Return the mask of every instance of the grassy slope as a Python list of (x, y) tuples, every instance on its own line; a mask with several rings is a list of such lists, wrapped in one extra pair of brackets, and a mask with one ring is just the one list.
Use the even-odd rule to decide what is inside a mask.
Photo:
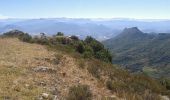
[[(0, 82), (0, 91), (1, 99), (6, 98), (17, 99), (21, 99), (19, 100), (25, 99), (29, 100), (34, 98), (34, 96), (38, 96), (43, 90), (43, 88), (36, 85), (37, 83), (35, 82), (36, 80), (40, 82), (41, 82), (40, 78), (44, 79), (48, 76), (44, 77), (43, 75), (34, 73), (31, 70), (31, 68), (41, 65), (48, 66), (50, 65), (51, 68), (51, 65), (47, 62), (43, 61), (44, 58), (50, 58), (49, 52), (42, 46), (34, 44), (29, 44), (21, 42), (18, 41), (20, 40), (14, 39), (0, 39), (0, 64), (0, 77), (1, 75)], [(29, 85), (27, 88), (27, 84)]]
[[(43, 93), (47, 93), (52, 96), (56, 95), (60, 100), (68, 96), (69, 87), (76, 85), (81, 84), (89, 85), (93, 95), (93, 99), (99, 100), (105, 97), (125, 98), (128, 100), (141, 100), (147, 98), (152, 98), (159, 99), (158, 96), (164, 88), (158, 84), (152, 79), (141, 76), (137, 76), (131, 75), (127, 72), (116, 68), (115, 66), (93, 59), (87, 60), (89, 59), (84, 59), (78, 54), (72, 52), (68, 53), (68, 48), (62, 46), (58, 46), (54, 48), (48, 48), (48, 49), (44, 46), (39, 45), (35, 44), (32, 44), (21, 42), (17, 39), (13, 38), (7, 38), (1, 39), (0, 37), (0, 78), (0, 99), (11, 98), (9, 99), (26, 100), (31, 100), (39, 97)], [(54, 72), (36, 72), (32, 69), (38, 68), (39, 66), (43, 66), (47, 67)], [(109, 79), (113, 84), (111, 84), (111, 90), (107, 89), (106, 84)]]
[[(95, 78), (90, 74), (89, 74), (87, 70), (77, 68), (79, 64), (76, 63), (76, 59), (73, 58), (68, 55), (64, 54), (59, 51), (58, 52), (49, 51), (43, 46), (35, 44), (32, 44), (21, 42), (17, 39), (6, 38), (4, 39), (0, 39), (0, 73), (0, 99), (7, 98), (23, 100), (29, 100), (34, 99), (39, 96), (43, 93), (47, 93), (52, 94), (52, 90), (57, 92), (57, 96), (61, 99), (62, 97), (66, 97), (69, 87), (74, 85), (81, 84), (85, 84), (89, 85), (95, 98), (100, 98), (106, 96), (112, 96), (111, 92), (104, 87), (98, 83), (97, 79)], [(51, 68), (56, 71), (55, 73), (41, 72), (34, 72), (33, 69), (39, 66), (43, 66)], [(56, 64), (52, 62), (57, 58), (55, 57), (57, 57), (59, 61), (60, 59), (59, 64)], [(46, 85), (44, 86), (38, 85), (42, 83)], [(66, 73), (65, 77), (62, 73)], [(57, 88), (57, 90), (53, 89)]]

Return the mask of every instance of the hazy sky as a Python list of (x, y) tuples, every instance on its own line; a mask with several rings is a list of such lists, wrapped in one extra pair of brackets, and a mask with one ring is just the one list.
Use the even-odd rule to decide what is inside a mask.
[(0, 18), (4, 18), (8, 17), (13, 18), (55, 18), (59, 17), (78, 18), (126, 18), (147, 19), (170, 19), (170, 0), (0, 0)]

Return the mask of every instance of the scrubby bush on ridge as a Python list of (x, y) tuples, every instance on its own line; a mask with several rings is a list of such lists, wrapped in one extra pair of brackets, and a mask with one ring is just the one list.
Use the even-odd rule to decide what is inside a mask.
[(59, 44), (64, 45), (70, 46), (70, 47), (74, 49), (78, 52), (84, 56), (84, 58), (89, 58), (93, 57), (101, 60), (106, 62), (110, 62), (111, 64), (112, 58), (112, 57), (108, 50), (105, 49), (103, 44), (98, 41), (90, 36), (87, 36), (85, 40), (80, 40), (77, 36), (73, 36), (69, 37), (68, 36), (64, 36), (64, 33), (60, 32), (59, 32), (55, 35), (51, 37), (46, 35), (45, 33), (40, 33), (40, 35), (39, 36), (35, 36), (33, 37), (27, 33), (25, 33), (21, 31), (15, 30), (16, 31), (12, 31), (5, 33), (4, 32), (4, 36), (13, 37), (17, 37), (21, 40), (25, 42), (34, 43), (36, 43), (44, 45), (54, 45), (54, 46)]
[(25, 42), (32, 42), (32, 38), (28, 33), (24, 33), (26, 34), (21, 34), (23, 35), (19, 36), (19, 39)]

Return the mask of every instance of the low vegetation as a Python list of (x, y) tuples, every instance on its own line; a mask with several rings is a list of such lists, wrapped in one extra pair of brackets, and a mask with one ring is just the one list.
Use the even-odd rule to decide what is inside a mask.
[(67, 98), (67, 100), (92, 100), (92, 94), (89, 88), (89, 86), (85, 85), (77, 85), (79, 86), (74, 86), (70, 87), (69, 94)]
[[(24, 35), (16, 35), (16, 37), (25, 42), (32, 43), (36, 43), (44, 45), (50, 50), (56, 52), (60, 51), (62, 53), (67, 54), (76, 59), (76, 61), (80, 69), (87, 70), (87, 74), (88, 73), (95, 78), (100, 85), (99, 87), (105, 88), (110, 91), (112, 95), (116, 94), (117, 98), (122, 98), (128, 100), (160, 100), (162, 95), (170, 95), (169, 88), (169, 82), (167, 79), (163, 80), (159, 80), (153, 79), (145, 75), (141, 74), (131, 74), (127, 71), (119, 68), (119, 66), (111, 64), (110, 62), (112, 59), (108, 50), (104, 48), (104, 46), (99, 42), (93, 38), (89, 36), (84, 40), (80, 40), (78, 37), (74, 36), (69, 37), (65, 36), (64, 35), (62, 32), (58, 33), (54, 36), (50, 37), (47, 36), (43, 33), (40, 34), (40, 36), (33, 37), (25, 33), (21, 33)], [(78, 84), (80, 85), (72, 85), (68, 91), (67, 100), (91, 100), (93, 97), (93, 93), (91, 89), (90, 86), (84, 85)], [(60, 61), (63, 56), (58, 54), (57, 54), (51, 62), (57, 65)], [(7, 37), (9, 33), (5, 33), (4, 36)], [(12, 35), (12, 37), (15, 37), (15, 35)], [(64, 73), (65, 77), (67, 73)], [(90, 79), (93, 80), (95, 79)]]
[[(116, 93), (119, 97), (123, 98), (127, 98), (127, 100), (160, 100), (160, 96), (157, 94), (168, 95), (168, 91), (166, 87), (167, 86), (162, 85), (159, 81), (151, 78), (145, 75), (141, 74), (131, 74), (128, 72), (124, 70), (117, 68), (117, 66), (113, 65), (109, 65), (105, 63), (101, 63), (101, 62), (97, 60), (93, 61), (95, 60), (91, 61), (89, 61), (88, 70), (93, 76), (97, 78), (104, 83), (106, 87), (114, 93)], [(167, 83), (168, 82), (164, 83), (167, 84)], [(107, 80), (106, 78), (107, 76)], [(106, 77), (103, 77), (104, 76)], [(148, 98), (150, 99), (147, 99)]]
[(110, 62), (112, 61), (112, 57), (110, 53), (107, 49), (105, 49), (103, 44), (100, 43), (100, 42), (89, 36), (87, 36), (85, 40), (78, 40), (80, 39), (76, 36), (72, 36), (68, 37), (69, 36), (64, 36), (64, 33), (60, 32), (59, 32), (55, 35), (51, 37), (48, 37), (44, 34), (46, 33), (40, 33), (40, 36), (37, 36), (33, 37), (27, 33), (26, 33), (16, 30), (2, 34), (7, 37), (17, 37), (21, 40), (25, 42), (33, 43), (37, 43), (39, 44), (53, 46), (64, 45), (72, 49), (73, 49), (84, 56), (85, 58), (89, 58), (93, 57), (101, 60), (106, 62)]

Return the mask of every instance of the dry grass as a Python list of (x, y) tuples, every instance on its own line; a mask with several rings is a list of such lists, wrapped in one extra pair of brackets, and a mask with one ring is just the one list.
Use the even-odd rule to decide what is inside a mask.
[[(126, 100), (167, 100), (162, 98), (162, 92), (167, 91), (164, 86), (163, 86), (157, 81), (151, 78), (141, 74), (132, 74), (122, 69), (116, 67), (118, 66), (108, 64), (100, 61), (98, 60), (89, 60), (88, 63), (87, 68), (90, 73), (101, 81), (101, 83), (105, 84), (109, 90), (111, 90), (113, 94), (117, 94), (115, 95), (120, 98), (124, 98)], [(96, 77), (96, 76), (100, 76), (101, 77)]]
[[(63, 97), (67, 97), (69, 90), (70, 87), (80, 84), (89, 86), (91, 91), (92, 91), (93, 99), (100, 99), (104, 97), (109, 97), (113, 95), (105, 86), (101, 86), (97, 79), (90, 74), (89, 73), (86, 69), (83, 69), (79, 67), (80, 65), (78, 64), (76, 59), (60, 51), (48, 51), (45, 46), (43, 46), (36, 44), (31, 44), (22, 42), (17, 39), (13, 38), (7, 38), (1, 39), (0, 37), (0, 100), (6, 99), (19, 100), (32, 100), (38, 98), (43, 93), (47, 93), (51, 95), (56, 95), (60, 99), (58, 100), (65, 98)], [(55, 73), (45, 72), (35, 72), (33, 69), (39, 66), (43, 66), (56, 70), (56, 72)], [(83, 66), (85, 66), (84, 63)]]
[[(8, 98), (10, 99), (29, 100), (35, 98), (35, 97), (40, 95), (41, 92), (43, 92), (43, 88), (35, 85), (36, 84), (34, 81), (38, 77), (33, 77), (34, 74), (32, 74), (30, 69), (41, 65), (46, 66), (51, 66), (50, 64), (44, 61), (43, 62), (44, 58), (50, 58), (53, 54), (54, 53), (49, 54), (49, 52), (42, 46), (34, 44), (29, 44), (21, 42), (17, 39), (13, 38), (3, 38), (5, 39), (0, 39), (0, 99)], [(33, 88), (28, 88), (31, 87)]]
[[(40, 97), (41, 93), (48, 93), (52, 97), (57, 96), (59, 100), (65, 99), (68, 95), (70, 87), (80, 85), (88, 85), (90, 90), (92, 94), (92, 100), (120, 100), (117, 96), (124, 98), (127, 98), (124, 100), (142, 100), (141, 95), (131, 92), (125, 91), (124, 85), (118, 84), (117, 85), (113, 84), (111, 91), (106, 87), (106, 83), (109, 79), (118, 82), (122, 82), (127, 84), (136, 83), (134, 86), (140, 86), (137, 84), (146, 84), (142, 82), (148, 82), (154, 84), (146, 79), (133, 78), (128, 72), (118, 69), (112, 65), (97, 60), (91, 59), (84, 59), (79, 55), (75, 53), (66, 53), (69, 48), (61, 47), (63, 46), (58, 46), (53, 49), (48, 48), (48, 49), (44, 46), (36, 44), (31, 44), (22, 42), (17, 39), (13, 38), (0, 38), (0, 100), (8, 99), (17, 100), (33, 100)], [(51, 71), (34, 71), (35, 68), (40, 68), (38, 67), (42, 66), (49, 69)], [(148, 98), (153, 98), (154, 94), (150, 95), (151, 94), (145, 91), (143, 95)], [(122, 89), (116, 93), (113, 89)], [(152, 87), (156, 87), (156, 85)], [(149, 100), (151, 99), (146, 99)]]

